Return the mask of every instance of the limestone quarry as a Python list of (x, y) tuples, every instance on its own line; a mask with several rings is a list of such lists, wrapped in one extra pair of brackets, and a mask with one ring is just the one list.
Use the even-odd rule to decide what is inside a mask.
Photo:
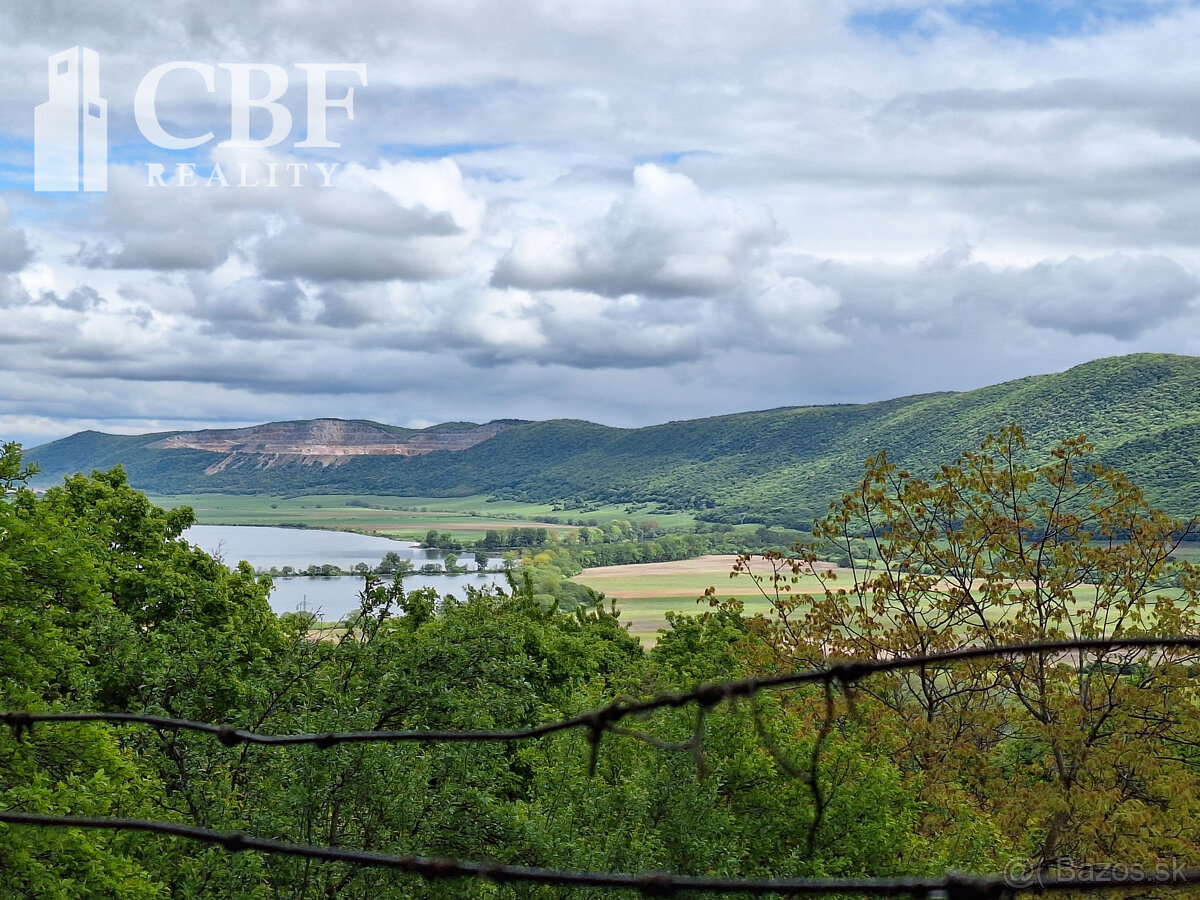
[(159, 449), (191, 449), (226, 454), (224, 458), (206, 469), (206, 474), (246, 465), (264, 468), (295, 462), (320, 466), (337, 465), (359, 456), (418, 456), (438, 450), (457, 451), (466, 449), (487, 440), (516, 423), (512, 422), (493, 422), (482, 425), (443, 425), (421, 430), (389, 429), (375, 423), (326, 418), (306, 421), (272, 423), (244, 428), (206, 430), (174, 434), (148, 446)]

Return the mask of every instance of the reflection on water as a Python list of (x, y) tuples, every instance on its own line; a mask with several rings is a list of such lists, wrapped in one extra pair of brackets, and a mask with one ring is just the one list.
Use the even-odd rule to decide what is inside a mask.
[[(359, 607), (358, 595), (364, 584), (364, 578), (356, 576), (335, 576), (331, 577), (305, 577), (277, 579), (269, 602), (276, 613), (303, 611), (314, 613), (323, 621), (339, 621)], [(465, 575), (406, 576), (403, 581), (406, 591), (431, 586), (444, 596), (449, 594), (461, 598), (465, 596), (467, 585), (481, 588), (496, 583), (506, 588), (507, 582), (503, 573), (473, 573)]]
[[(417, 569), (428, 563), (441, 563), (443, 552), (423, 549), (412, 543), (356, 533), (270, 527), (219, 525), (196, 525), (184, 532), (184, 538), (208, 552), (221, 557), (231, 568), (243, 559), (257, 569), (292, 567), (301, 571), (312, 565), (332, 564), (348, 571), (361, 562), (374, 568), (389, 551), (411, 560)], [(364, 584), (363, 578), (358, 576), (278, 578), (269, 601), (276, 613), (304, 610), (315, 613), (327, 621), (338, 621), (358, 607), (358, 595)], [(507, 585), (504, 573), (472, 573), (463, 575), (410, 575), (403, 580), (408, 590), (431, 586), (443, 594), (465, 595), (466, 586)], [(466, 551), (459, 554), (459, 564), (474, 569), (473, 553)], [(490, 561), (490, 565), (499, 565), (499, 558)]]
[(360, 561), (375, 567), (389, 550), (412, 560), (417, 568), (425, 562), (440, 559), (440, 552), (424, 550), (412, 543), (380, 537), (344, 532), (271, 527), (213, 525), (196, 525), (184, 532), (184, 538), (234, 565), (240, 560), (247, 560), (253, 567), (264, 569), (287, 566), (302, 569), (310, 565), (333, 564), (348, 570)]

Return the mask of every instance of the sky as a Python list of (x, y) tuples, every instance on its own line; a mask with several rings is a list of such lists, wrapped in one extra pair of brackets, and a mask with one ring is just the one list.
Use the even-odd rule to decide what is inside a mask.
[[(627, 427), (754, 409), (878, 400), (928, 391), (963, 390), (1141, 350), (1200, 355), (1200, 4), (1175, 0), (967, 0), (926, 4), (890, 0), (366, 0), (348, 5), (299, 0), (261, 2), (7, 0), (0, 13), (0, 435), (32, 446), (85, 429), (135, 433), (332, 416), (418, 427), (457, 420), (578, 418)], [(77, 46), (96, 51), (107, 118), (107, 190), (35, 190), (35, 108), (50, 101), (49, 56)]]

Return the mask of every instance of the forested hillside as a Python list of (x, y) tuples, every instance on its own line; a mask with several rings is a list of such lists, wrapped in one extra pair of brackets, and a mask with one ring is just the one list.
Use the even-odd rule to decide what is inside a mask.
[(350, 492), (418, 496), (460, 496), (479, 494), (544, 501), (657, 502), (668, 508), (696, 509), (714, 521), (756, 521), (804, 528), (854, 476), (866, 456), (886, 446), (893, 460), (920, 471), (930, 471), (939, 461), (1013, 421), (1022, 423), (1033, 449), (1045, 452), (1057, 440), (1083, 432), (1097, 445), (1101, 459), (1130, 473), (1155, 501), (1177, 515), (1200, 513), (1200, 478), (1190, 464), (1200, 450), (1200, 358), (1141, 354), (1095, 361), (1058, 374), (1036, 376), (967, 392), (924, 395), (858, 405), (785, 408), (627, 429), (567, 420), (515, 424), (469, 449), (407, 457), (383, 456), (357, 457), (337, 466), (295, 462), (261, 467), (246, 463), (204, 474), (225, 455), (197, 450), (153, 447), (167, 435), (111, 436), (88, 431), (29, 451), (50, 477), (122, 463), (135, 487), (162, 493)]

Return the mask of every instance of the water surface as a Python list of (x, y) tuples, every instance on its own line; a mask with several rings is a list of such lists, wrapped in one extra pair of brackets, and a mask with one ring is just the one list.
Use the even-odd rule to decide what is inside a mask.
[[(197, 525), (185, 530), (183, 537), (233, 567), (243, 559), (256, 569), (282, 568), (288, 566), (301, 571), (312, 565), (332, 564), (347, 570), (362, 562), (374, 568), (389, 551), (411, 560), (416, 569), (430, 563), (440, 565), (445, 554), (440, 551), (423, 549), (412, 543), (356, 533), (272, 527), (222, 525)], [(358, 608), (358, 595), (365, 583), (361, 576), (276, 578), (269, 602), (276, 613), (309, 611), (326, 621), (337, 621)], [(504, 573), (473, 573), (462, 575), (411, 575), (404, 578), (405, 589), (432, 587), (444, 595), (464, 596), (468, 586), (483, 587), (491, 584), (508, 585)], [(474, 569), (473, 552), (463, 551), (459, 556), (460, 565)], [(499, 567), (501, 558), (490, 559), (489, 565)]]

